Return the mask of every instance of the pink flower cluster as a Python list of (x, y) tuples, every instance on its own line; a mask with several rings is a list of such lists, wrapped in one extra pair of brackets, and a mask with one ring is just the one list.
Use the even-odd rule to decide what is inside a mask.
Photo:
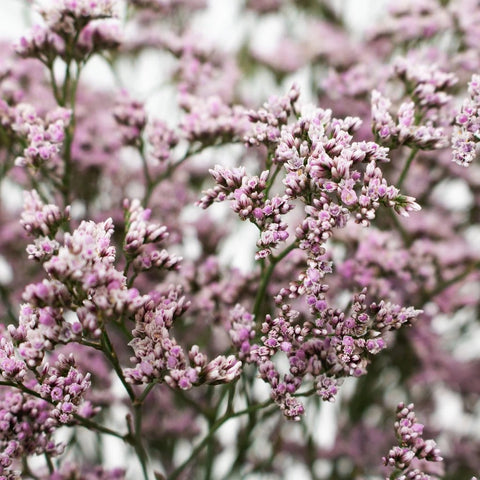
[[(477, 155), (480, 132), (480, 7), (477, 0), (390, 1), (374, 20), (373, 3), (360, 6), (373, 18), (367, 29), (358, 25), (345, 5), (329, 0), (259, 0), (216, 2), (198, 0), (31, 0), (36, 23), (12, 45), (0, 41), (0, 479), (65, 480), (284, 478), (336, 479), (439, 480), (468, 479), (480, 473), (480, 437), (474, 429), (480, 409), (478, 322), (480, 282), (480, 171)], [(397, 403), (395, 439), (387, 424)], [(454, 426), (445, 414), (450, 398), (456, 415)], [(412, 404), (431, 430), (417, 420)], [(336, 428), (323, 427), (332, 418)]]

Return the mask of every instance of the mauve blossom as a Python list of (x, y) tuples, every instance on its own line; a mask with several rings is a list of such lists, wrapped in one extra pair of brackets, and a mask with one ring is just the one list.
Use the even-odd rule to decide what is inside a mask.
[[(0, 319), (0, 477), (5, 479), (86, 480), (288, 477), (297, 474), (312, 478), (467, 479), (479, 472), (480, 442), (475, 432), (480, 388), (475, 342), (478, 335), (480, 171), (477, 161), (480, 8), (476, 0), (392, 2), (382, 13), (362, 4), (371, 25), (365, 29), (350, 11), (331, 2), (272, 0), (210, 3), (203, 0), (27, 0), (38, 14), (31, 29), (19, 34), (13, 47), (0, 41)], [(121, 456), (109, 456), (110, 439), (122, 446)], [(393, 430), (387, 427), (394, 408), (402, 398)], [(336, 419), (334, 429), (325, 426), (330, 415)], [(444, 411), (455, 413), (453, 424)]]

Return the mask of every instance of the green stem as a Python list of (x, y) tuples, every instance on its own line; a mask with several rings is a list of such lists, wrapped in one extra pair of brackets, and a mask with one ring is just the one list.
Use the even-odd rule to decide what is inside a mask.
[[(128, 280), (128, 274), (132, 260), (129, 257), (128, 259), (127, 257), (126, 262), (123, 272), (123, 274)], [(124, 223), (127, 225), (127, 222)]]
[(204, 145), (201, 145), (196, 148), (191, 150), (189, 148), (187, 151), (179, 160), (174, 163), (169, 164), (166, 170), (156, 178), (150, 181), (147, 180), (147, 187), (144, 198), (143, 203), (144, 206), (147, 206), (155, 189), (161, 182), (167, 178), (181, 165), (190, 157), (197, 154), (201, 152), (205, 147)]
[(138, 398), (138, 402), (139, 402), (143, 404), (149, 394), (155, 385), (157, 385), (157, 382), (153, 382), (147, 385), (142, 393)]
[(397, 215), (392, 208), (388, 207), (387, 206), (387, 211), (392, 221), (392, 222), (402, 238), (403, 242), (407, 247), (411, 246), (413, 241), (410, 235), (406, 229), (405, 231), (405, 229), (399, 220)]
[(237, 382), (236, 382), (229, 384), (228, 393), (228, 397), (226, 411), (225, 413), (232, 413), (234, 410), (233, 406), (233, 402), (235, 398), (235, 394)]
[(192, 408), (199, 414), (206, 418), (210, 418), (214, 414), (211, 410), (206, 410), (200, 403), (192, 399), (188, 396), (187, 392), (175, 388), (169, 387), (173, 393), (176, 398), (183, 402), (187, 404)]
[(225, 414), (212, 425), (209, 431), (202, 441), (194, 448), (190, 455), (180, 466), (175, 469), (169, 477), (169, 480), (176, 480), (183, 471), (201, 452), (208, 444), (215, 433), (219, 428), (229, 420), (233, 418), (248, 414), (253, 411), (265, 408), (273, 404), (273, 400), (269, 400), (262, 403), (254, 405), (243, 410), (231, 413), (226, 412)]
[(51, 459), (49, 454), (45, 452), (44, 454), (50, 475), (51, 473), (52, 475), (55, 469), (53, 464), (52, 459)]
[(302, 419), (303, 434), (306, 441), (306, 452), (305, 450), (306, 464), (309, 468), (310, 478), (313, 480), (318, 480), (318, 476), (316, 475), (315, 468), (315, 463), (317, 455), (317, 447), (315, 443), (314, 439), (309, 431), (308, 427), (305, 420), (305, 416)]
[(308, 397), (316, 393), (317, 389), (315, 388), (310, 388), (312, 389), (302, 392), (298, 392), (292, 395), (295, 397)]
[(56, 81), (53, 67), (53, 63), (51, 63), (47, 65), (47, 67), (49, 71), (50, 81), (52, 88), (53, 94), (56, 101), (59, 106), (62, 102), (59, 89)]
[(127, 287), (130, 288), (132, 287), (135, 280), (139, 273), (140, 272), (133, 272), (131, 277), (127, 280)]
[(80, 343), (85, 346), (101, 351), (103, 351), (102, 345), (98, 343), (83, 339), (78, 343)]
[(9, 318), (11, 323), (15, 325), (18, 324), (18, 319), (14, 312), (14, 309), (11, 301), (9, 292), (5, 286), (1, 284), (0, 285), (0, 298), (3, 304), (6, 309), (7, 315)]
[(67, 61), (65, 71), (65, 76), (63, 84), (62, 89), (61, 103), (60, 106), (65, 107), (67, 103), (67, 99), (70, 97), (69, 92), (70, 83), (71, 75), (71, 61)]
[(135, 320), (129, 317), (125, 318), (125, 315), (123, 315), (119, 317), (117, 321), (113, 323), (117, 331), (121, 332), (122, 334), (125, 338), (128, 344), (133, 338), (132, 331), (132, 330), (125, 325), (125, 320), (129, 319), (135, 322)]
[[(103, 436), (97, 432), (96, 431), (95, 440), (96, 443), (95, 448), (95, 460), (96, 464), (100, 465), (104, 464), (104, 457), (103, 453), (104, 451), (104, 447)], [(86, 455), (82, 455), (83, 458)]]
[(126, 436), (109, 428), (104, 426), (84, 417), (82, 417), (77, 414), (73, 414), (74, 418), (84, 427), (88, 429), (109, 435), (126, 441)]
[(143, 140), (141, 138), (138, 148), (142, 162), (142, 166), (145, 180), (146, 184), (146, 193), (144, 199), (144, 206), (146, 207), (151, 194), (153, 190), (153, 183), (151, 175), (149, 170), (148, 165), (147, 159), (145, 153), (145, 145)]
[(13, 132), (8, 132), (0, 125), (0, 146), (4, 151), (5, 154), (4, 161), (0, 161), (0, 183), (14, 165), (14, 159), (18, 156), (16, 151), (16, 147), (24, 148), (22, 140), (17, 137), (13, 135)]
[(144, 478), (144, 480), (148, 480), (148, 476), (147, 465), (148, 460), (146, 451), (142, 441), (142, 416), (143, 412), (142, 410), (143, 404), (138, 401), (134, 405), (134, 447), (141, 465), (142, 470)]
[[(211, 480), (213, 465), (215, 454), (215, 435), (211, 435), (207, 444), (206, 448), (207, 450), (206, 455), (204, 480)], [(212, 420), (209, 424), (209, 429), (211, 429), (214, 423)]]
[[(234, 411), (233, 407), (233, 403), (235, 396), (236, 382), (224, 386), (217, 402), (214, 410), (208, 418), (209, 430), (212, 429), (218, 416), (219, 410), (226, 396), (227, 398), (227, 405), (223, 416), (231, 415)], [(204, 480), (210, 480), (212, 475), (215, 456), (215, 436), (212, 434), (207, 444), (207, 451), (205, 465), (205, 471)]]
[(271, 177), (268, 179), (265, 191), (264, 192), (265, 197), (268, 198), (269, 192), (273, 185), (275, 181), (275, 180), (282, 168), (282, 167), (277, 165), (275, 170)]
[(401, 474), (405, 473), (405, 470), (395, 469), (394, 472), (392, 472), (389, 478), (389, 480), (396, 480), (399, 476)]
[(232, 474), (239, 469), (244, 465), (248, 450), (251, 445), (251, 440), (252, 434), (257, 424), (257, 411), (253, 411), (248, 413), (248, 419), (246, 424), (245, 429), (241, 430), (237, 440), (237, 455), (232, 465), (230, 472)]
[(271, 262), (267, 269), (263, 273), (262, 277), (256, 297), (253, 310), (253, 314), (255, 319), (257, 320), (260, 313), (261, 306), (264, 299), (267, 287), (276, 265), (292, 251), (298, 247), (297, 242), (294, 242), (286, 248), (277, 256), (271, 256)]
[(402, 186), (405, 180), (411, 165), (415, 157), (418, 152), (418, 148), (413, 148), (415, 149), (412, 149), (398, 180), (396, 184), (397, 189), (401, 189)]
[(109, 360), (122, 383), (131, 401), (135, 404), (136, 397), (134, 392), (130, 384), (126, 380), (122, 369), (115, 351), (113, 346), (110, 340), (107, 332), (104, 326), (102, 329), (102, 344), (108, 360)]
[(33, 188), (35, 189), (44, 203), (50, 203), (48, 196), (43, 190), (40, 183), (37, 180), (32, 172), (28, 169), (26, 169), (27, 173)]
[(65, 80), (64, 86), (68, 84), (67, 90), (64, 94), (63, 106), (65, 106), (68, 98), (71, 111), (72, 111), (70, 123), (65, 133), (64, 152), (64, 173), (62, 183), (62, 193), (65, 205), (67, 205), (71, 202), (69, 198), (72, 172), (72, 146), (74, 138), (76, 125), (75, 104), (76, 92), (78, 85), (81, 70), (80, 65), (77, 65), (77, 73), (72, 83), (70, 80), (70, 71), (68, 66), (67, 68), (68, 76)]
[(34, 480), (38, 480), (38, 476), (35, 475), (31, 470), (28, 464), (28, 460), (26, 456), (23, 456), (22, 459), (22, 473), (25, 477), (29, 477), (33, 479)]

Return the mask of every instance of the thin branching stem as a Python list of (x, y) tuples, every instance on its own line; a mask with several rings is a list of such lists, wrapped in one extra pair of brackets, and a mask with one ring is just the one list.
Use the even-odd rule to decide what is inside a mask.
[(203, 439), (193, 450), (188, 458), (178, 467), (172, 473), (169, 477), (169, 480), (176, 480), (185, 469), (202, 451), (209, 443), (217, 430), (228, 421), (231, 419), (251, 413), (253, 411), (263, 409), (273, 404), (273, 400), (267, 400), (267, 401), (251, 406), (243, 410), (231, 413), (227, 412), (212, 425), (208, 433)]
[(396, 188), (401, 189), (406, 178), (412, 163), (418, 152), (418, 148), (415, 148), (411, 150), (409, 157), (408, 157), (397, 182), (396, 183)]
[(131, 401), (134, 402), (136, 401), (136, 397), (132, 387), (126, 380), (121, 366), (117, 355), (106, 330), (103, 326), (102, 333), (102, 340), (103, 350), (105, 353), (107, 358), (112, 365), (119, 378), (123, 385)]
[(257, 319), (260, 314), (261, 307), (264, 300), (265, 294), (271, 277), (277, 264), (284, 258), (292, 251), (296, 249), (298, 246), (297, 242), (294, 242), (287, 247), (279, 254), (270, 258), (270, 263), (268, 267), (264, 270), (257, 293), (255, 300), (253, 311), (254, 318)]

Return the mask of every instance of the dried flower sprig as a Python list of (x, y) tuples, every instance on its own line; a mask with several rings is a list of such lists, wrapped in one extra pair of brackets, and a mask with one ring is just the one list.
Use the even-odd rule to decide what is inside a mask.
[[(306, 478), (346, 480), (389, 475), (388, 479), (469, 478), (480, 470), (480, 441), (460, 420), (453, 430), (439, 407), (455, 395), (459, 418), (474, 424), (480, 390), (477, 352), (467, 346), (476, 339), (480, 257), (476, 242), (480, 194), (476, 160), (478, 101), (478, 3), (473, 0), (396, 2), (365, 36), (352, 32), (352, 18), (329, 2), (249, 1), (222, 5), (223, 13), (236, 11), (225, 43), (214, 41), (224, 19), (205, 38), (200, 30), (216, 7), (201, 0), (34, 0), (38, 22), (11, 48), (0, 41), (0, 318), (6, 326), (0, 326), (0, 478), (43, 480), (154, 478), (289, 478), (301, 469)], [(443, 461), (433, 440), (425, 440), (411, 405), (399, 404), (395, 428), (397, 443), (378, 464), (391, 442), (383, 423), (396, 397), (408, 398), (440, 434)], [(323, 403), (336, 401), (335, 422), (327, 447), (324, 424), (330, 409)], [(281, 40), (258, 41), (257, 34), (276, 23)], [(111, 460), (109, 438), (123, 445), (125, 455)], [(143, 90), (142, 69), (154, 67), (148, 92)]]

